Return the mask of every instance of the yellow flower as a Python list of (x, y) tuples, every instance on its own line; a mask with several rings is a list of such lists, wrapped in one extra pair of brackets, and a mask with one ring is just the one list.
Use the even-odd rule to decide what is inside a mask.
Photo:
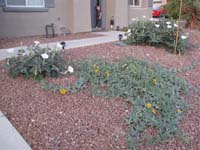
[(94, 69), (99, 69), (99, 67), (95, 64), (93, 65)]
[(106, 77), (109, 77), (110, 76), (110, 72), (108, 71), (105, 72)]
[(99, 73), (99, 69), (98, 68), (93, 71), (97, 74)]
[(155, 114), (157, 113), (156, 109), (152, 109), (152, 113)]
[(177, 112), (180, 113), (183, 111), (179, 108), (178, 110), (177, 108)]
[(154, 78), (153, 77), (152, 82), (155, 86), (157, 84), (157, 80), (158, 79)]
[(93, 67), (96, 68), (97, 66), (98, 65), (94, 64)]
[(62, 95), (64, 95), (68, 93), (67, 89), (63, 88), (59, 90), (59, 93)]
[(151, 103), (147, 103), (146, 106), (148, 109), (152, 108), (152, 104)]

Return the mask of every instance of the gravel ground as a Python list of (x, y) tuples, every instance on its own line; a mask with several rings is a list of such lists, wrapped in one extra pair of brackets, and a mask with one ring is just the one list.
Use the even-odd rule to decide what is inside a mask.
[(33, 41), (40, 41), (42, 43), (59, 42), (69, 40), (81, 39), (85, 38), (89, 38), (101, 36), (101, 35), (96, 34), (92, 33), (78, 33), (76, 34), (62, 35), (57, 36), (52, 38), (53, 37), (47, 38), (44, 36), (33, 36), (27, 37), (11, 38), (0, 38), (0, 49), (8, 48), (17, 47), (21, 46), (21, 42), (23, 46), (25, 46), (31, 45), (35, 42)]
[[(43, 91), (40, 85), (30, 80), (25, 80), (24, 78), (20, 77), (14, 80), (9, 78), (3, 66), (3, 62), (0, 62), (0, 109), (9, 119), (28, 142), (34, 150), (123, 150), (127, 149), (126, 142), (127, 128), (124, 121), (130, 110), (130, 106), (122, 99), (109, 99), (94, 97), (82, 92), (68, 96), (64, 96), (48, 91)], [(198, 41), (200, 38), (199, 32), (190, 32), (191, 39), (195, 47), (190, 47), (190, 50), (182, 56), (173, 55), (166, 52), (162, 49), (155, 48), (147, 46), (135, 46), (121, 47), (111, 43), (87, 47), (72, 49), (66, 51), (66, 57), (75, 60), (91, 57), (99, 57), (114, 61), (128, 56), (132, 56), (136, 58), (146, 60), (150, 62), (157, 63), (169, 68), (175, 68), (179, 69), (186, 66), (190, 66), (193, 61), (200, 63), (200, 45)], [(187, 102), (193, 107), (188, 110), (180, 126), (186, 134), (190, 142), (185, 143), (175, 138), (174, 139), (165, 141), (152, 147), (145, 146), (145, 145), (140, 146), (139, 150), (200, 150), (200, 95), (195, 93), (187, 98)], [(191, 84), (200, 89), (200, 64), (193, 69), (178, 75), (191, 82)], [(75, 78), (63, 78), (52, 80), (56, 83), (74, 82)]]

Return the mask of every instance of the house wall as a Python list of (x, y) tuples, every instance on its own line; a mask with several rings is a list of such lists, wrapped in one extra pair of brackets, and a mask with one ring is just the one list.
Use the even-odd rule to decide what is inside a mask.
[(115, 8), (116, 6), (115, 13), (115, 25), (120, 27), (120, 28), (124, 27), (128, 25), (128, 0), (116, 0), (116, 3)]
[(92, 27), (91, 26), (91, 9), (90, 0), (73, 0), (73, 9), (74, 7), (73, 14), (73, 20), (74, 20), (73, 22), (74, 24), (72, 32), (75, 33), (82, 32), (86, 32), (91, 31)]
[[(55, 24), (56, 33), (59, 33), (64, 32), (67, 30), (72, 30), (72, 26), (73, 26), (71, 22), (72, 18), (69, 13), (68, 14), (66, 10), (71, 9), (70, 6), (70, 2), (71, 4), (72, 0), (56, 0), (55, 3), (55, 8), (49, 8), (49, 12), (3, 12), (2, 8), (0, 8), (0, 37), (12, 37), (25, 36), (40, 35), (44, 35), (45, 33), (45, 25), (53, 23)], [(61, 32), (60, 28), (65, 28), (65, 30)]]
[(132, 18), (139, 18), (137, 19), (144, 17), (142, 16), (146, 16), (146, 18), (151, 18), (152, 16), (152, 7), (149, 7), (148, 4), (148, 0), (141, 0), (141, 4), (140, 7), (130, 7), (128, 3), (128, 0), (107, 0), (107, 11), (106, 15), (107, 24), (106, 26), (109, 31), (110, 27), (110, 20), (112, 16), (114, 16), (115, 24), (115, 29), (116, 27), (116, 26), (120, 26), (122, 28), (126, 26), (128, 26), (129, 23), (131, 23)]
[[(55, 8), (49, 8), (48, 12), (4, 12), (0, 6), (0, 37), (15, 37), (24, 36), (45, 35), (45, 25), (53, 23), (55, 24), (55, 30), (57, 34), (69, 32), (74, 33), (91, 31), (92, 27), (91, 26), (91, 8), (90, 0), (55, 0)], [(122, 27), (126, 26), (130, 23), (132, 18), (141, 18), (143, 15), (150, 19), (152, 12), (152, 8), (148, 7), (148, 0), (141, 0), (141, 7), (130, 7), (128, 4), (128, 0), (106, 0), (106, 29), (109, 30), (110, 28), (110, 20), (113, 15), (115, 22), (115, 27), (118, 26)]]

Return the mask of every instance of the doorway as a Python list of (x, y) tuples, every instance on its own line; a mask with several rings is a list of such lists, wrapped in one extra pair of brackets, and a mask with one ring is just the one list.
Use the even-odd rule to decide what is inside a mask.
[(97, 23), (96, 16), (97, 15), (96, 12), (97, 14), (96, 9), (97, 5), (100, 5), (102, 13), (101, 28), (101, 30), (105, 30), (106, 26), (106, 0), (91, 0), (91, 23), (92, 31), (96, 31), (97, 30), (96, 27)]

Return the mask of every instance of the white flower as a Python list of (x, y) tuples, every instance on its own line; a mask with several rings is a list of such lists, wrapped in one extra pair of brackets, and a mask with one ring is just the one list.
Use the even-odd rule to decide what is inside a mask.
[(138, 20), (135, 18), (130, 19), (133, 21), (134, 21)]
[(131, 33), (131, 29), (128, 29), (127, 33)]
[(13, 48), (11, 48), (6, 50), (8, 51), (6, 52), (10, 53), (14, 53), (15, 49)]
[(172, 28), (172, 26), (171, 25), (167, 25), (167, 28)]
[(48, 59), (49, 58), (48, 54), (44, 53), (40, 55), (42, 56), (43, 59)]
[(56, 47), (60, 49), (64, 48), (62, 47), (64, 46), (59, 43), (57, 43)]
[(34, 41), (35, 46), (39, 46), (40, 44), (40, 42), (38, 41)]
[(161, 26), (159, 24), (155, 24), (155, 27), (158, 28)]
[(170, 25), (172, 23), (170, 22), (166, 22), (167, 25)]
[(146, 16), (143, 16), (143, 18), (146, 18)]
[(181, 37), (183, 40), (187, 39), (187, 36), (182, 35)]
[(154, 18), (150, 18), (150, 21), (154, 21)]
[(68, 66), (68, 70), (71, 74), (72, 73), (74, 72), (74, 68), (72, 66)]
[(179, 26), (175, 23), (174, 22), (174, 27), (178, 27)]

